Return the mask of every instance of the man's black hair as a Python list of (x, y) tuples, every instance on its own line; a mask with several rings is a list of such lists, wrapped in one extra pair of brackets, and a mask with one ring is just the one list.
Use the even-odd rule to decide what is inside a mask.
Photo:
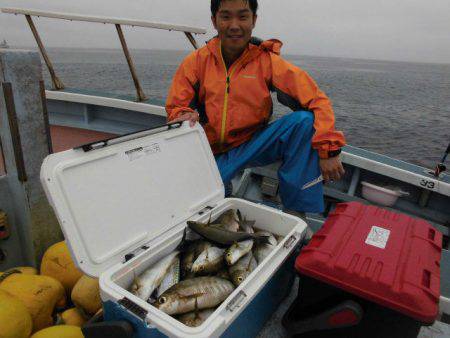
[[(226, 0), (211, 0), (211, 12), (213, 17), (215, 17), (219, 9), (220, 5), (222, 1), (228, 1)], [(256, 0), (241, 0), (249, 3), (249, 6), (253, 13), (253, 15), (256, 15), (258, 7), (258, 1)]]

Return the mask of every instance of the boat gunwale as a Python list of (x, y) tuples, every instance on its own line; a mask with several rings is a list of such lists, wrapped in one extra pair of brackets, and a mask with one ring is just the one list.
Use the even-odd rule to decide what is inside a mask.
[(159, 29), (171, 31), (177, 31), (198, 34), (206, 34), (206, 29), (202, 28), (159, 22), (153, 22), (145, 20), (140, 20), (132, 19), (101, 16), (85, 15), (69, 13), (55, 12), (21, 8), (1, 8), (1, 12), (6, 14), (25, 15), (55, 19), (59, 19), (73, 21), (81, 21), (95, 23), (99, 23), (131, 26), (140, 27)]

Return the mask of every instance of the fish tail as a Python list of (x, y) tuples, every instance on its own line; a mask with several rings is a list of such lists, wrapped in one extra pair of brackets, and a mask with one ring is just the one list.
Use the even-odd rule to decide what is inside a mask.
[(187, 228), (185, 228), (183, 232), (183, 235), (181, 241), (178, 245), (175, 250), (178, 251), (185, 251), (187, 240), (186, 242), (187, 232)]
[(270, 240), (270, 236), (264, 235), (258, 235), (260, 236), (256, 236), (255, 240), (259, 243), (257, 244), (271, 244)]
[(195, 319), (200, 319), (200, 317), (198, 311), (198, 297), (195, 297), (195, 311), (194, 309), (195, 315)]
[(240, 221), (242, 221), (242, 215), (239, 209), (237, 209), (237, 214), (239, 222)]

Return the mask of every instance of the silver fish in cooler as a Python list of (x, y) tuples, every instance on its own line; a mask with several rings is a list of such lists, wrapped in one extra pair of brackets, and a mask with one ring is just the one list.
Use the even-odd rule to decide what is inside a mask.
[(171, 287), (176, 284), (180, 281), (180, 259), (177, 257), (175, 261), (171, 267), (170, 266), (169, 270), (166, 275), (157, 289), (156, 296), (159, 297), (167, 290)]
[(195, 311), (184, 314), (179, 316), (178, 319), (181, 322), (185, 325), (191, 327), (196, 327), (200, 326), (203, 322), (207, 320), (209, 316), (211, 316), (215, 309), (204, 309), (206, 310)]
[(212, 224), (192, 221), (188, 221), (187, 223), (190, 229), (207, 239), (213, 242), (218, 243), (224, 245), (232, 245), (233, 243), (249, 239), (252, 239), (258, 242), (268, 243), (267, 236), (250, 233), (239, 231), (235, 232), (226, 230), (219, 224)]
[(224, 260), (224, 254), (225, 250), (217, 247), (210, 247), (201, 253), (195, 261), (192, 266), (192, 272), (196, 274), (205, 274), (216, 273), (222, 268)]
[(185, 280), (175, 285), (161, 295), (154, 306), (160, 310), (170, 315), (182, 314), (196, 310), (211, 308), (215, 307), (220, 304), (232, 293), (235, 288), (233, 284), (229, 281), (218, 277), (198, 277), (191, 279)]
[(229, 272), (232, 281), (236, 287), (240, 285), (251, 273), (257, 267), (257, 263), (254, 257), (250, 251), (248, 254), (243, 257), (235, 264), (229, 267)]
[(244, 256), (251, 251), (254, 244), (254, 241), (250, 239), (251, 240), (247, 240), (235, 243), (232, 246), (225, 250), (225, 261), (226, 261), (228, 265), (232, 265), (236, 263), (240, 258)]
[(238, 217), (235, 210), (231, 209), (230, 209), (223, 213), (213, 222), (210, 224), (220, 224), (220, 226), (229, 231), (233, 231), (235, 232), (239, 231), (240, 226)]
[(187, 248), (185, 252), (182, 253), (181, 266), (181, 270), (183, 278), (189, 277), (191, 273), (193, 263), (203, 251), (207, 249), (213, 245), (211, 243), (204, 240), (197, 240), (187, 244)]
[(160, 285), (162, 281), (173, 264), (174, 264), (178, 257), (179, 253), (178, 251), (175, 251), (160, 260), (140, 275), (134, 278), (130, 291), (135, 295), (144, 300), (147, 301), (156, 288)]
[(260, 243), (256, 245), (253, 249), (253, 253), (255, 258), (259, 264), (274, 250), (277, 245), (277, 241), (274, 235), (269, 232), (265, 231), (258, 231), (257, 234), (262, 234), (268, 236), (268, 242), (270, 243)]

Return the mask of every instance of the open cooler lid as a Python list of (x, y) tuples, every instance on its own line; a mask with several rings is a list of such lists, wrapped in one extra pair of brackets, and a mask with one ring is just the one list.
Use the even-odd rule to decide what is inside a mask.
[(50, 203), (53, 207), (65, 236), (66, 240), (78, 267), (85, 273), (92, 276), (98, 276), (109, 267), (123, 260), (125, 255), (139, 248), (206, 207), (214, 205), (224, 198), (223, 183), (205, 134), (203, 130), (198, 124), (191, 129), (187, 124), (167, 126), (122, 137), (50, 155), (44, 160), (41, 170), (41, 180)]

